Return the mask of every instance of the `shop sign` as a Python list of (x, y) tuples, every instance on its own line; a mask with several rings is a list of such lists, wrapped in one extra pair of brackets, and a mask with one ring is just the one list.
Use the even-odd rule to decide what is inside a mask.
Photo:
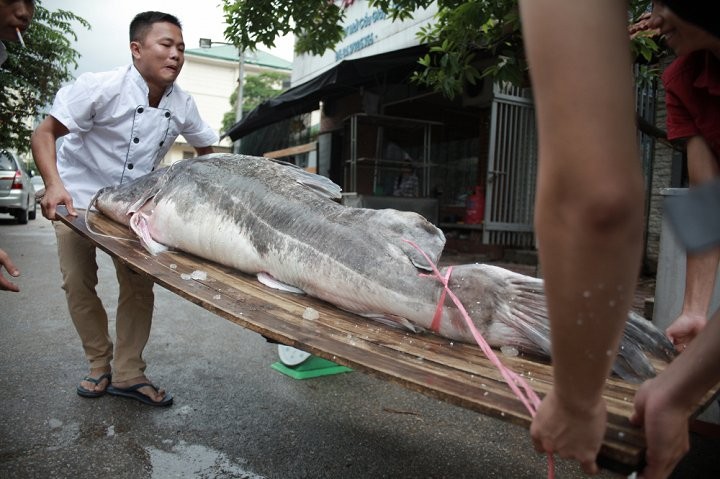
[(336, 47), (334, 51), (327, 51), (322, 56), (300, 55), (295, 57), (293, 68), (292, 85), (296, 86), (307, 81), (337, 65), (340, 61), (366, 57), (414, 46), (419, 43), (416, 35), (422, 27), (431, 22), (438, 7), (434, 4), (427, 9), (418, 9), (411, 19), (393, 22), (391, 18), (379, 9), (370, 7), (367, 0), (334, 0), (345, 10), (344, 28), (345, 36)]

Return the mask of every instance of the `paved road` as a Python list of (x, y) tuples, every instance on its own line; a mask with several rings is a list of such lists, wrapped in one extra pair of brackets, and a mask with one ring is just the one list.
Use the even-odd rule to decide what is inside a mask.
[[(27, 225), (16, 225), (10, 216), (0, 215), (0, 246), (9, 252), (23, 273), (17, 281), (22, 292), (0, 294), (0, 478), (85, 478), (111, 475), (116, 478), (348, 478), (545, 478), (546, 460), (532, 451), (527, 430), (453, 406), (358, 372), (303, 381), (291, 379), (269, 368), (277, 360), (276, 347), (266, 343), (262, 337), (212, 314), (157, 286), (155, 325), (146, 352), (149, 377), (175, 395), (175, 405), (166, 409), (150, 408), (130, 400), (108, 396), (92, 400), (77, 397), (74, 387), (87, 371), (80, 345), (66, 311), (57, 262), (52, 224), (41, 217)], [(697, 444), (680, 477), (720, 477), (716, 456), (720, 442), (705, 440)], [(116, 287), (110, 259), (102, 253), (99, 291), (112, 316), (115, 307)], [(583, 477), (573, 464), (558, 461), (557, 478)], [(605, 472), (603, 478), (619, 477)]]

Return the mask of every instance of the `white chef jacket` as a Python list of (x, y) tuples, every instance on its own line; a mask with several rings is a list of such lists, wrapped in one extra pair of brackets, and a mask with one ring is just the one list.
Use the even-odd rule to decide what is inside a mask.
[(107, 72), (82, 74), (74, 83), (59, 90), (49, 113), (69, 130), (58, 151), (58, 168), (60, 176), (76, 207), (87, 208), (94, 194), (101, 188), (126, 182), (151, 172), (162, 160), (178, 135), (182, 134), (191, 145), (199, 147), (211, 146), (218, 141), (218, 134), (201, 119), (194, 100), (175, 83), (165, 91), (157, 108), (148, 106), (148, 86), (133, 64)]

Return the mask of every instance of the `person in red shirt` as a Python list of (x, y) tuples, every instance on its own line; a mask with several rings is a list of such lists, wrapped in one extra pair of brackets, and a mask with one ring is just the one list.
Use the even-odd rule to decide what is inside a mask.
[[(663, 73), (662, 78), (666, 93), (668, 139), (686, 142), (689, 179), (691, 187), (713, 180), (720, 176), (720, 77), (720, 39), (709, 31), (685, 20), (678, 15), (667, 4), (655, 1), (650, 25), (659, 28), (667, 43), (679, 57)], [(692, 339), (705, 327), (720, 257), (720, 248), (713, 248), (707, 251), (687, 255), (686, 280), (683, 306), (680, 314), (667, 330), (667, 334), (681, 353)]]
[[(665, 332), (681, 353), (658, 377), (644, 383), (635, 396), (635, 412), (631, 420), (632, 424), (644, 426), (647, 443), (645, 478), (666, 478), (689, 448), (688, 423), (693, 407), (720, 379), (720, 319), (716, 313), (714, 321), (706, 321), (720, 258), (720, 247), (715, 247), (700, 253), (687, 255), (686, 286), (683, 308), (680, 315)], [(679, 56), (662, 75), (666, 93), (668, 138), (686, 143), (690, 188), (720, 177), (720, 38), (720, 26), (718, 22), (718, 2), (707, 2), (670, 0), (663, 2), (655, 0), (650, 25), (659, 29), (669, 47)]]

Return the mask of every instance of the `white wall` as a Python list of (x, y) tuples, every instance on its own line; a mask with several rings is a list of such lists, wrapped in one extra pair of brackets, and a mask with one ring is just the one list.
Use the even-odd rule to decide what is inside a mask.
[[(183, 69), (177, 80), (178, 85), (189, 94), (193, 96), (201, 116), (216, 132), (221, 133), (223, 115), (232, 109), (230, 102), (230, 96), (238, 89), (239, 62), (202, 57), (186, 54)], [(168, 165), (183, 158), (184, 153), (194, 153), (194, 148), (180, 135), (163, 160), (163, 164)], [(261, 67), (246, 63), (244, 67), (246, 76), (269, 71), (279, 71), (268, 67)], [(231, 141), (226, 138), (214, 146), (216, 151), (229, 151), (233, 148)]]
[(219, 132), (222, 126), (223, 115), (232, 108), (229, 101), (231, 94), (237, 90), (238, 66), (232, 62), (210, 60), (200, 57), (193, 57), (188, 55), (181, 73), (177, 81), (181, 88), (193, 96), (203, 119), (210, 124), (212, 128)]

